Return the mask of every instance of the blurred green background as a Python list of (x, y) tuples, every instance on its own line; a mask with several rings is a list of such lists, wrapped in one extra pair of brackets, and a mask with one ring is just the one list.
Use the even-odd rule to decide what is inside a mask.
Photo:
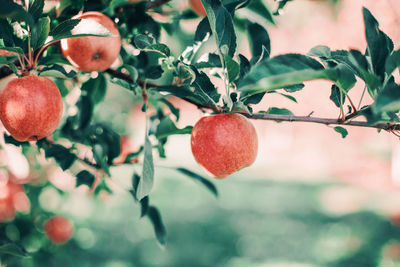
[[(24, 242), (28, 251), (34, 252), (40, 242), (48, 243), (31, 258), (10, 258), (9, 266), (96, 266), (113, 267), (136, 266), (313, 266), (399, 266), (400, 262), (400, 229), (375, 211), (372, 206), (359, 206), (357, 211), (331, 210), (325, 208), (327, 200), (335, 202), (332, 192), (339, 189), (345, 199), (343, 188), (352, 190), (349, 185), (326, 183), (281, 182), (235, 175), (226, 180), (217, 183), (220, 195), (217, 200), (207, 191), (189, 179), (170, 170), (158, 169), (156, 188), (151, 197), (151, 202), (160, 209), (168, 232), (167, 245), (164, 249), (157, 245), (151, 224), (145, 219), (139, 220), (140, 209), (128, 192), (121, 192), (97, 201), (79, 190), (64, 195), (50, 187), (45, 188), (38, 196), (45, 209), (63, 214), (72, 219), (75, 225), (74, 237), (65, 245), (52, 245), (43, 235)], [(24, 216), (17, 216), (14, 225), (24, 224)], [(36, 194), (36, 188), (28, 188), (28, 195)], [(115, 177), (120, 172), (125, 174), (127, 170), (114, 170)], [(117, 183), (123, 183), (123, 174)], [(357, 205), (357, 200), (348, 202)]]

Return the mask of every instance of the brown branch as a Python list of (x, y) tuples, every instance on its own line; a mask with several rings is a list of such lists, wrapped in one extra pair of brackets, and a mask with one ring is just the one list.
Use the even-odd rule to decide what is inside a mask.
[[(371, 125), (366, 122), (362, 121), (348, 121), (360, 115), (358, 112), (355, 112), (345, 117), (345, 120), (324, 118), (306, 116), (298, 116), (276, 115), (262, 113), (250, 114), (244, 113), (240, 113), (242, 114), (250, 119), (261, 120), (281, 121), (292, 122), (306, 122), (330, 125), (354, 126), (359, 127), (364, 127), (380, 129), (389, 131), (394, 130), (400, 130), (400, 124), (384, 123), (377, 124)], [(214, 111), (212, 112), (221, 113), (222, 111), (216, 106), (204, 103), (199, 103), (190, 99), (186, 98), (180, 98), (183, 100), (196, 106), (201, 109), (208, 109)], [(106, 72), (113, 76), (118, 78), (123, 79), (129, 82), (133, 82), (132, 78), (128, 75), (112, 69), (107, 69)], [(146, 83), (146, 87), (157, 87), (158, 85), (150, 83)], [(138, 81), (139, 86), (144, 86), (144, 81)]]
[(400, 130), (400, 124), (381, 123), (379, 124), (371, 125), (366, 122), (362, 121), (344, 121), (336, 119), (323, 118), (306, 116), (298, 116), (278, 115), (259, 113), (253, 114), (249, 114), (241, 113), (245, 116), (251, 119), (260, 120), (282, 121), (291, 122), (307, 122), (320, 124), (331, 125), (353, 126), (373, 128), (391, 131), (392, 130)]

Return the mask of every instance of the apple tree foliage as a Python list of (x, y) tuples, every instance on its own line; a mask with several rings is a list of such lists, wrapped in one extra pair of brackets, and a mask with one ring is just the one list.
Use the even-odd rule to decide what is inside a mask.
[[(132, 185), (130, 192), (141, 211), (141, 216), (148, 218), (153, 225), (158, 242), (163, 245), (166, 241), (166, 230), (163, 224), (160, 212), (150, 198), (153, 183), (157, 176), (153, 156), (157, 153), (161, 159), (167, 156), (164, 146), (171, 135), (191, 134), (192, 125), (179, 129), (176, 124), (180, 117), (180, 109), (169, 100), (172, 95), (202, 109), (214, 112), (240, 112), (250, 118), (281, 120), (297, 120), (292, 112), (285, 108), (271, 107), (267, 110), (254, 113), (252, 107), (270, 94), (279, 94), (296, 102), (292, 93), (304, 89), (304, 82), (319, 79), (331, 80), (331, 99), (338, 109), (341, 118), (328, 124), (343, 125), (333, 128), (345, 137), (348, 131), (342, 127), (357, 117), (365, 117), (367, 122), (363, 125), (391, 131), (397, 135), (400, 106), (400, 85), (396, 83), (393, 74), (400, 65), (400, 50), (395, 50), (392, 40), (379, 29), (379, 24), (368, 9), (363, 10), (367, 46), (364, 51), (352, 50), (332, 50), (326, 46), (313, 47), (308, 54), (286, 54), (270, 57), (273, 43), (268, 34), (268, 26), (276, 23), (274, 18), (290, 1), (276, 1), (276, 7), (267, 6), (260, 0), (201, 0), (208, 16), (199, 20), (196, 30), (190, 34), (181, 29), (181, 21), (199, 18), (191, 9), (180, 12), (168, 1), (141, 1), (133, 4), (126, 0), (61, 0), (57, 8), (44, 12), (44, 0), (22, 1), (0, 0), (0, 49), (13, 52), (0, 58), (0, 78), (13, 74), (21, 75), (21, 65), (19, 59), (30, 54), (38, 60), (28, 71), (37, 75), (51, 77), (57, 84), (63, 97), (67, 96), (72, 88), (79, 87), (81, 94), (75, 104), (77, 111), (74, 115), (65, 114), (61, 124), (52, 136), (35, 142), (18, 142), (5, 133), (4, 142), (22, 147), (23, 152), (42, 154), (47, 158), (52, 158), (64, 170), (68, 170), (79, 161), (80, 170), (75, 172), (77, 186), (86, 185), (93, 190), (95, 196), (104, 191), (113, 194), (106, 181), (112, 178), (110, 171), (115, 165), (114, 161), (120, 154), (120, 133), (109, 124), (96, 120), (95, 108), (104, 98), (110, 84), (115, 84), (124, 88), (142, 104), (142, 112), (147, 114), (142, 147), (126, 156), (122, 164), (138, 164), (142, 170), (132, 173)], [(70, 32), (82, 21), (71, 18), (81, 11), (98, 11), (104, 13), (116, 22), (123, 41), (119, 65), (94, 75), (89, 75), (71, 67), (69, 62), (63, 57), (58, 44), (61, 39), (87, 35), (109, 36), (95, 28), (76, 36)], [(365, 90), (373, 99), (372, 103), (358, 108), (346, 105), (346, 95), (355, 85), (357, 77), (365, 83)], [(20, 239), (11, 240), (2, 230), (0, 236), (0, 254), (28, 256)], [(26, 185), (32, 205), (30, 215), (24, 219), (24, 225), (31, 223), (42, 213), (36, 198), (42, 187)], [(175, 170), (198, 182), (217, 197), (218, 193), (215, 185), (202, 175), (177, 165)], [(175, 55), (168, 46), (159, 40), (162, 33), (183, 44), (187, 48)], [(237, 39), (239, 34), (247, 37), (252, 57), (247, 57), (238, 50)], [(225, 94), (221, 95), (212, 81), (211, 76), (223, 80)], [(154, 19), (157, 14), (165, 15), (166, 7), (172, 19), (167, 22), (161, 22)], [(214, 43), (213, 49), (199, 55), (200, 47), (207, 43)], [(81, 157), (79, 151), (83, 146), (91, 151), (91, 157)], [(149, 107), (157, 112), (151, 115), (146, 113)], [(236, 14), (240, 9), (248, 9), (239, 16)], [(253, 20), (256, 13), (258, 21)]]

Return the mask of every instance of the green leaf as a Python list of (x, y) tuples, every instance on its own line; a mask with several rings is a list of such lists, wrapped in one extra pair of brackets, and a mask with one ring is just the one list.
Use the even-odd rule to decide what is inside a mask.
[(76, 187), (78, 187), (83, 184), (86, 185), (90, 188), (92, 188), (93, 184), (95, 180), (95, 176), (93, 174), (86, 170), (82, 170), (77, 174)]
[(9, 47), (3, 46), (1, 43), (0, 45), (0, 49), (8, 51), (15, 52), (21, 54), (23, 54), (24, 53), (22, 49), (19, 47)]
[(207, 179), (200, 175), (196, 173), (185, 168), (179, 167), (180, 168), (176, 168), (176, 170), (187, 176), (192, 179), (198, 182), (204, 186), (207, 189), (216, 197), (218, 197), (218, 191), (215, 185)]
[(144, 150), (144, 154), (143, 165), (142, 174), (141, 178), (139, 182), (136, 196), (139, 201), (149, 194), (150, 193), (153, 186), (154, 174), (154, 167), (152, 151), (152, 145), (147, 135), (146, 135), (145, 139)]
[(6, 135), (8, 134), (4, 133), (4, 140), (6, 144), (12, 144), (16, 146), (29, 145), (29, 142), (27, 141), (21, 142), (14, 139), (11, 135)]
[(287, 98), (292, 101), (297, 103), (297, 102), (296, 98), (290, 95), (279, 93), (281, 95)]
[(86, 129), (89, 125), (92, 118), (93, 112), (93, 107), (94, 109), (93, 103), (89, 95), (81, 95), (81, 97), (78, 102), (77, 104), (79, 111), (78, 115), (79, 125), (79, 129)]
[(311, 56), (323, 58), (330, 58), (331, 56), (331, 49), (330, 51), (329, 47), (320, 45), (313, 48), (309, 51), (308, 55)]
[(141, 212), (140, 216), (141, 218), (145, 216), (146, 215), (147, 215), (149, 208), (149, 197), (147, 196), (145, 197), (141, 200), (140, 199)]
[(334, 130), (342, 135), (342, 138), (344, 138), (348, 135), (348, 131), (344, 128), (339, 126), (335, 126), (337, 127), (334, 127)]
[(252, 60), (251, 61), (254, 65), (254, 63), (259, 62), (258, 61), (263, 52), (263, 46), (266, 50), (266, 54), (265, 57), (268, 58), (270, 54), (271, 47), (270, 46), (270, 39), (267, 31), (260, 25), (256, 23), (249, 23), (247, 27), (247, 32), (249, 37), (250, 49), (253, 56)]
[(195, 72), (196, 77), (192, 84), (191, 85), (196, 89), (192, 92), (199, 98), (201, 98), (202, 102), (213, 104), (218, 102), (220, 97), (220, 95), (214, 85), (210, 80), (208, 76), (203, 72), (201, 71), (199, 72), (195, 69), (192, 70)]
[(24, 21), (28, 23), (32, 28), (34, 24), (34, 21), (32, 17), (22, 6), (17, 4), (10, 0), (0, 0), (0, 7), (1, 5), (0, 12), (0, 18), (7, 19), (14, 19), (18, 21)]
[(49, 65), (45, 67), (39, 72), (39, 76), (52, 77), (63, 79), (70, 79), (75, 77), (77, 73), (73, 70), (67, 72), (63, 66), (56, 64), (52, 64), (54, 65)]
[(385, 71), (388, 76), (391, 76), (395, 69), (400, 67), (400, 50), (397, 50), (393, 52), (388, 58), (385, 65)]
[(393, 43), (391, 39), (384, 33), (379, 29), (379, 24), (369, 10), (363, 7), (363, 12), (365, 27), (365, 32), (368, 45), (367, 50), (368, 55), (371, 57), (372, 68), (375, 74), (376, 74), (384, 79), (385, 63), (387, 58), (393, 50)]
[(247, 75), (239, 82), (238, 86), (239, 90), (246, 91), (251, 91), (254, 93), (266, 92), (297, 84), (304, 81), (315, 79), (327, 78), (332, 71), (324, 69), (322, 65), (318, 61), (306, 56), (298, 54), (285, 54), (264, 60), (253, 67)]
[(29, 7), (28, 11), (32, 16), (34, 20), (37, 20), (42, 16), (43, 12), (44, 4), (44, 0), (34, 0), (34, 2), (29, 5)]
[(13, 47), (15, 46), (14, 39), (14, 32), (13, 28), (8, 22), (6, 19), (0, 19), (0, 36), (1, 36), (0, 40), (3, 40), (2, 46), (6, 46)]
[(49, 34), (50, 28), (50, 18), (48, 17), (43, 17), (37, 20), (37, 22), (32, 30), (32, 42), (31, 42), (33, 49), (37, 49), (41, 47), (45, 42)]
[(302, 82), (301, 84), (297, 84), (289, 86), (287, 86), (284, 88), (283, 88), (286, 92), (290, 92), (290, 93), (298, 91), (304, 88), (305, 85)]
[(80, 23), (80, 20), (78, 19), (69, 19), (71, 20), (66, 20), (57, 25), (49, 34), (49, 35), (53, 36), (53, 37), (66, 35), (71, 33), (72, 29)]
[(280, 108), (272, 107), (268, 109), (266, 113), (272, 115), (280, 115), (293, 116), (294, 114), (289, 110), (285, 108)]
[(86, 36), (109, 37), (113, 36), (112, 35), (109, 30), (99, 23), (93, 20), (85, 19), (70, 19), (72, 20), (67, 20), (59, 24), (56, 28), (51, 31), (49, 35), (53, 36), (52, 42), (55, 41), (67, 38), (81, 37)]
[(191, 134), (192, 128), (194, 127), (188, 126), (182, 129), (177, 128), (176, 126), (169, 117), (164, 117), (157, 126), (156, 132), (155, 134), (157, 139), (163, 139), (171, 135)]
[(252, 0), (247, 7), (247, 9), (248, 9), (265, 19), (272, 24), (275, 25), (275, 22), (271, 12), (270, 11), (264, 2), (265, 1), (259, 0)]
[(212, 34), (209, 21), (207, 17), (206, 17), (201, 20), (196, 29), (195, 36), (194, 38), (195, 42), (203, 42), (203, 41), (208, 39), (207, 36)]
[(213, 34), (215, 36), (218, 47), (221, 52), (220, 54), (227, 54), (232, 58), (236, 50), (236, 35), (235, 33), (231, 15), (230, 14), (221, 3), (221, 0), (201, 0), (204, 7), (207, 13), (207, 17)]
[(175, 107), (173, 104), (166, 99), (164, 98), (160, 99), (160, 101), (166, 105), (174, 116), (175, 116), (177, 122), (178, 120), (179, 122), (180, 114), (180, 109)]
[(61, 145), (57, 144), (53, 144), (46, 148), (45, 151), (45, 156), (46, 158), (53, 157), (61, 168), (63, 169), (61, 170), (66, 170), (70, 168), (77, 158), (75, 154), (71, 153), (70, 150)]
[(228, 74), (228, 78), (229, 82), (233, 82), (239, 74), (240, 70), (239, 64), (235, 61), (229, 56), (225, 54), (224, 55), (224, 59), (226, 67)]
[(146, 35), (140, 34), (139, 34), (134, 37), (134, 43), (136, 47), (140, 49), (144, 49), (149, 46), (152, 45), (153, 41), (154, 41), (153, 38), (150, 37)]
[(154, 230), (157, 240), (162, 247), (164, 247), (166, 243), (166, 230), (164, 225), (160, 214), (157, 208), (153, 206), (150, 206), (147, 211), (147, 215), (153, 226)]
[(147, 51), (151, 51), (156, 52), (160, 54), (164, 57), (169, 57), (170, 55), (170, 49), (165, 44), (161, 44), (157, 43), (159, 44), (153, 44), (149, 45), (142, 50)]
[(334, 103), (337, 107), (341, 107), (343, 104), (345, 100), (346, 95), (340, 92), (340, 88), (338, 86), (334, 85), (332, 85), (331, 88), (331, 93), (330, 98)]
[(84, 83), (81, 88), (82, 92), (89, 98), (92, 103), (92, 105), (96, 105), (101, 102), (104, 98), (106, 94), (107, 90), (107, 81), (105, 75), (102, 73), (98, 73), (98, 76), (95, 78), (91, 78)]
[(393, 112), (398, 112), (400, 109), (400, 86), (393, 82), (389, 82), (383, 89), (377, 97), (373, 105), (372, 104), (372, 109), (375, 113), (392, 111)]
[(107, 152), (104, 145), (96, 143), (96, 144), (93, 145), (92, 148), (93, 157), (98, 165), (110, 176), (109, 166), (107, 163)]
[(15, 243), (7, 243), (0, 245), (0, 254), (6, 254), (19, 257), (30, 257), (30, 256), (26, 250), (21, 246)]
[(160, 65), (154, 65), (152, 66), (148, 66), (145, 71), (145, 74), (146, 78), (151, 79), (157, 79), (161, 78), (162, 75), (164, 71), (163, 70)]
[(222, 68), (221, 60), (220, 59), (219, 55), (213, 53), (209, 53), (206, 61), (199, 61), (193, 64), (197, 69), (208, 68)]

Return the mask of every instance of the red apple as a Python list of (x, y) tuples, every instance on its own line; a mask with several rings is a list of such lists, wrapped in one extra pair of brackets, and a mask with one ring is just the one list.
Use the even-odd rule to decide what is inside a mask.
[(63, 54), (72, 65), (83, 71), (89, 72), (94, 71), (103, 71), (110, 67), (117, 58), (119, 54), (121, 46), (121, 39), (117, 27), (111, 19), (99, 12), (86, 12), (73, 18), (76, 19), (84, 19), (93, 20), (109, 30), (113, 36), (107, 37), (89, 36), (69, 38), (61, 40), (61, 49)]
[(49, 79), (50, 78), (35, 76), (26, 76), (10, 80), (0, 92), (0, 119), (7, 130), (17, 141), (31, 141), (38, 140), (54, 132), (58, 125), (63, 112), (63, 104), (61, 95), (55, 83)]
[(199, 15), (203, 17), (207, 16), (207, 14), (205, 10), (201, 1), (202, 0), (190, 0), (190, 3), (193, 10)]
[(11, 220), (14, 218), (15, 212), (16, 210), (25, 211), (29, 210), (29, 201), (26, 196), (22, 185), (13, 183), (9, 181), (6, 183), (0, 183), (0, 222)]
[(242, 115), (238, 114), (218, 114), (204, 117), (197, 122), (192, 131), (191, 138), (191, 147), (194, 157), (199, 164), (214, 177), (219, 178), (223, 178), (239, 170), (252, 164), (256, 159), (258, 147), (258, 142), (256, 130), (250, 121)]
[(54, 216), (45, 222), (44, 227), (46, 234), (51, 241), (55, 243), (61, 244), (66, 242), (71, 238), (73, 231), (73, 226), (71, 222), (66, 218), (62, 216)]

